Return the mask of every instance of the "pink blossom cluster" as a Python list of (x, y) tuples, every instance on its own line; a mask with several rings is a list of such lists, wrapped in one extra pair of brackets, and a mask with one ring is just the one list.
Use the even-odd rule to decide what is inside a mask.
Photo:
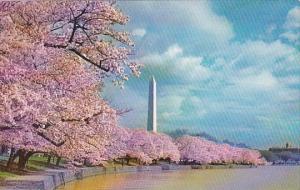
[(127, 142), (127, 146), (126, 155), (133, 158), (137, 158), (143, 162), (144, 163), (152, 163), (153, 160), (168, 159), (172, 161), (177, 162), (179, 161), (179, 152), (177, 147), (169, 136), (162, 134), (157, 133), (149, 132), (143, 129), (128, 129), (130, 138), (129, 138)]
[(227, 144), (220, 144), (197, 137), (190, 136), (186, 136), (188, 135), (176, 139), (176, 143), (180, 152), (180, 160), (187, 163), (210, 164), (232, 164), (230, 163), (239, 164), (247, 164), (260, 165), (265, 163), (264, 159), (258, 151), (242, 148), (234, 147)]

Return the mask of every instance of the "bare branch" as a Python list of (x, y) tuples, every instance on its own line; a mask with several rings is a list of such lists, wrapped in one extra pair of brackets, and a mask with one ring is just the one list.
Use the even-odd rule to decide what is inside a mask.
[(84, 118), (62, 118), (61, 121), (64, 122), (78, 122), (83, 121), (87, 124), (89, 124), (90, 120), (95, 117), (98, 116), (103, 113), (103, 111), (99, 111), (101, 112), (94, 113), (92, 116)]
[(108, 59), (106, 59), (100, 60), (98, 65), (97, 63), (96, 63), (88, 58), (82, 54), (77, 50), (73, 48), (69, 50), (73, 52), (74, 52), (74, 53), (86, 61), (90, 63), (100, 69), (106, 72), (109, 72), (109, 68), (106, 68), (102, 67), (102, 62), (106, 60)]
[(118, 109), (116, 114), (120, 116), (122, 116), (127, 113), (132, 111), (134, 109), (130, 108), (125, 108), (127, 109)]

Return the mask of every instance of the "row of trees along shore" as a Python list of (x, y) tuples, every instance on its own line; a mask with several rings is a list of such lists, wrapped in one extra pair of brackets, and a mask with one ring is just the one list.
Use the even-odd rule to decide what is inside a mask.
[(0, 1), (0, 144), (12, 149), (7, 164), (9, 170), (14, 162), (18, 159), (18, 169), (23, 170), (29, 158), (36, 153), (43, 153), (67, 160), (69, 164), (78, 165), (84, 164), (95, 165), (100, 165), (109, 160), (136, 158), (141, 164), (149, 164), (160, 159), (165, 159), (173, 162), (196, 163), (203, 164), (220, 163), (263, 164), (263, 160), (257, 151), (232, 147), (225, 144), (218, 144), (199, 138), (188, 136), (184, 136), (175, 140), (166, 135), (153, 133), (138, 129), (130, 129), (118, 126), (117, 118), (128, 110), (113, 109), (101, 96), (100, 92), (105, 78), (111, 78), (116, 86), (121, 86), (131, 75), (139, 77), (141, 64), (130, 61), (133, 44), (127, 32), (114, 30), (114, 26), (127, 24), (128, 18), (117, 7), (114, 2), (91, 0), (45, 0), (41, 1)]

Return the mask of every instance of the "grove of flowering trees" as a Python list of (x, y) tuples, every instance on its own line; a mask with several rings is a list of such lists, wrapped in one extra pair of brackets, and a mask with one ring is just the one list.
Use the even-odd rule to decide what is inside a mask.
[(113, 26), (117, 24), (125, 24), (128, 19), (111, 2), (93, 1), (61, 0), (53, 1), (1, 1), (0, 6), (0, 111), (0, 144), (13, 147), (8, 165), (19, 156), (19, 169), (23, 169), (29, 157), (33, 154), (39, 152), (49, 153), (65, 157), (75, 161), (89, 160), (93, 163), (99, 163), (107, 157), (103, 148), (107, 145), (116, 122), (118, 111), (111, 108), (101, 97), (99, 93), (103, 84), (103, 78), (108, 77), (113, 78), (116, 85), (121, 85), (131, 74), (138, 77), (140, 65), (136, 63), (128, 61), (132, 44), (126, 32), (114, 31)]
[(258, 151), (254, 150), (247, 149), (235, 147), (233, 147), (227, 144), (220, 144), (197, 137), (190, 136), (186, 135), (187, 136), (180, 137), (176, 139), (176, 143), (180, 152), (180, 161), (187, 163), (210, 164), (246, 164), (261, 165), (265, 163), (265, 160)]
[(127, 148), (126, 155), (133, 158), (137, 158), (139, 160), (143, 163), (151, 163), (154, 161), (161, 160), (159, 159), (171, 160), (175, 162), (178, 162), (180, 157), (179, 152), (177, 147), (169, 136), (162, 134), (154, 133), (141, 129), (128, 129), (129, 134), (129, 138), (126, 143), (127, 144)]
[(0, 144), (9, 147), (11, 151), (7, 166), (10, 170), (15, 160), (18, 160), (18, 169), (24, 169), (29, 158), (35, 153), (43, 153), (65, 159), (76, 165), (88, 164), (93, 165), (100, 165), (107, 161), (122, 158), (135, 158), (145, 165), (161, 159), (177, 162), (182, 161), (201, 163), (238, 163), (261, 164), (260, 154), (255, 151), (235, 148), (225, 145), (219, 145), (194, 137), (187, 136), (174, 140), (167, 135), (149, 132), (139, 129), (133, 129), (118, 127), (117, 117), (124, 111), (111, 108), (109, 103), (102, 99), (100, 94), (105, 78), (109, 78), (117, 85), (122, 86), (130, 75), (139, 76), (141, 65), (137, 63), (129, 61), (133, 45), (128, 33), (114, 30), (115, 24), (124, 25), (129, 20), (112, 2), (93, 0), (47, 0), (39, 1), (30, 0), (26, 1), (0, 1)]

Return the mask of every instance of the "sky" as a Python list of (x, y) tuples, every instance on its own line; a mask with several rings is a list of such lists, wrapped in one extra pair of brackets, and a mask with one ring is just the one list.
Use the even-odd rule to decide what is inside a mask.
[(236, 142), (242, 142), (256, 148), (267, 148), (273, 146), (283, 146), (286, 141), (295, 146), (300, 146), (300, 0), (286, 0), (264, 1), (253, 0), (227, 1), (121, 1), (116, 4), (131, 19), (127, 25), (119, 28), (130, 32), (135, 43), (133, 60), (144, 64), (141, 76), (137, 78), (131, 78), (126, 82), (124, 90), (107, 83), (103, 95), (107, 99), (117, 108), (133, 108), (131, 112), (123, 116), (120, 120), (122, 126), (137, 128), (146, 128), (147, 122), (148, 85), (149, 79), (152, 75), (156, 78), (157, 86), (157, 119), (159, 131), (164, 132), (180, 129), (187, 129), (193, 132), (205, 132), (221, 140), (226, 139)]

